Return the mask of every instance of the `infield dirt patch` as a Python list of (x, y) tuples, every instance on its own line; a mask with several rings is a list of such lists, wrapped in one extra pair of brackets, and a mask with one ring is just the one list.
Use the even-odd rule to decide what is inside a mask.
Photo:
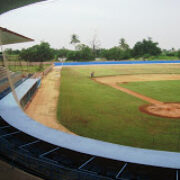
[(56, 129), (64, 132), (74, 134), (66, 128), (64, 126), (57, 122), (56, 114), (57, 112), (57, 106), (59, 94), (60, 80), (60, 75), (61, 67), (54, 67), (52, 71), (50, 72), (42, 79), (40, 88), (37, 91), (33, 99), (25, 110), (26, 113), (33, 119), (48, 127)]
[(152, 81), (169, 80), (180, 80), (180, 74), (138, 74), (134, 75), (123, 75), (115, 76), (101, 77), (93, 78), (96, 80), (101, 82), (105, 84), (107, 83), (107, 84), (111, 83), (110, 84), (124, 83), (141, 81)]
[(146, 96), (128, 89), (120, 86), (120, 84), (128, 83), (129, 82), (146, 81), (150, 81), (169, 80), (180, 80), (180, 75), (174, 74), (143, 74), (139, 75), (126, 75), (116, 76), (102, 77), (92, 78), (96, 81), (102, 84), (104, 84), (112, 87), (128, 94), (134, 96), (147, 102), (151, 104), (147, 105), (144, 105), (139, 108), (141, 112), (144, 112), (148, 114), (162, 117), (175, 118), (180, 118), (180, 103), (176, 102), (177, 103), (165, 103)]
[(140, 111), (144, 112), (148, 114), (157, 116), (161, 117), (174, 118), (180, 118), (180, 103), (164, 103), (161, 105), (157, 104), (153, 104), (145, 105), (139, 107)]

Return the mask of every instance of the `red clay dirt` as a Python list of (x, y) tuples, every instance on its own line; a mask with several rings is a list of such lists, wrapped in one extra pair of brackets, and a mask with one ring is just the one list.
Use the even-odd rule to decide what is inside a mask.
[(148, 114), (157, 116), (161, 117), (174, 118), (180, 118), (180, 103), (164, 103), (161, 105), (154, 104), (144, 105), (140, 107), (139, 108), (141, 112), (144, 112)]
[(123, 84), (124, 82), (129, 83), (127, 82), (146, 81), (169, 80), (175, 80), (180, 79), (180, 75), (168, 74), (146, 74), (144, 75), (123, 75), (119, 76), (103, 77), (93, 78), (96, 82), (107, 85), (126, 93), (148, 102), (149, 103), (151, 104), (147, 105), (144, 105), (139, 108), (141, 112), (144, 112), (148, 114), (158, 116), (172, 118), (180, 118), (180, 103), (165, 103), (146, 96), (128, 89), (120, 86), (121, 82)]

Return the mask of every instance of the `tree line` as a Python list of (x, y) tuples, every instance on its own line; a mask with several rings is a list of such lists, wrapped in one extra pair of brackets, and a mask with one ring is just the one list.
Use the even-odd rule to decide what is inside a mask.
[(139, 59), (143, 60), (154, 59), (175, 59), (180, 58), (180, 50), (176, 50), (173, 48), (169, 50), (163, 49), (160, 48), (158, 42), (154, 42), (151, 38), (144, 39), (141, 41), (136, 42), (133, 48), (130, 47), (124, 38), (121, 38), (118, 45), (108, 49), (100, 48), (99, 43), (95, 36), (93, 39), (90, 46), (84, 44), (80, 42), (79, 38), (76, 34), (72, 34), (70, 44), (74, 45), (74, 50), (64, 48), (58, 49), (51, 48), (49, 42), (42, 42), (38, 45), (33, 46), (25, 49), (19, 50), (6, 49), (6, 55), (17, 55), (22, 60), (33, 62), (41, 62), (55, 60), (55, 61), (59, 60), (74, 61), (90, 61), (99, 59), (108, 60), (118, 60)]

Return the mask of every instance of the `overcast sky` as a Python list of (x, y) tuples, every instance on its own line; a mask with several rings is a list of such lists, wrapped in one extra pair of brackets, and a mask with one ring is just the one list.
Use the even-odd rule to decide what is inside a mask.
[(121, 38), (125, 38), (128, 44), (132, 47), (136, 42), (145, 38), (152, 37), (153, 41), (158, 41), (161, 48), (169, 49), (173, 47), (179, 50), (180, 46), (180, 0), (51, 0), (49, 1), (35, 4), (15, 10), (9, 12), (0, 16), (0, 26), (4, 27), (29, 37), (35, 39), (35, 43), (26, 43), (5, 47), (20, 48), (31, 46), (40, 42), (41, 41), (46, 41), (50, 43), (53, 48), (62, 48), (63, 46), (67, 48), (74, 48), (69, 44), (70, 40), (70, 36), (74, 33), (78, 35), (82, 43), (89, 45), (95, 34), (102, 47), (107, 48), (118, 45), (119, 39)]

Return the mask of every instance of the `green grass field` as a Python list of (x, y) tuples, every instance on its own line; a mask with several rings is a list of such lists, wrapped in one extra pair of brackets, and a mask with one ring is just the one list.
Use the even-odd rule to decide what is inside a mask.
[(42, 65), (41, 67), (38, 65), (29, 66), (19, 65), (10, 65), (8, 66), (10, 71), (17, 72), (26, 72), (30, 73), (41, 72), (45, 70), (49, 65), (50, 67), (50, 64), (44, 64), (46, 65)]
[(139, 93), (157, 100), (164, 102), (180, 102), (180, 80), (168, 80), (166, 81), (159, 81), (141, 82), (130, 82), (127, 84), (122, 84), (119, 86), (121, 86)]
[[(139, 65), (95, 66), (73, 67), (69, 67), (63, 68), (62, 73), (60, 91), (60, 95), (58, 105), (58, 110), (57, 114), (59, 122), (75, 133), (82, 136), (89, 137), (109, 142), (126, 145), (145, 148), (174, 151), (180, 151), (180, 119), (175, 119), (156, 117), (139, 112), (139, 106), (148, 103), (137, 98), (105, 85), (99, 84), (89, 78), (90, 72), (94, 71), (96, 76), (108, 76), (126, 74), (146, 74), (157, 73), (157, 75), (162, 73), (173, 74), (171, 73), (180, 74), (180, 65), (171, 65), (166, 64), (162, 65)], [(174, 101), (180, 101), (180, 98), (178, 94), (180, 85), (179, 86), (179, 81), (169, 81), (165, 83), (158, 81), (156, 82), (143, 82), (124, 84), (123, 86), (159, 100), (171, 102)], [(141, 83), (141, 86), (136, 84)], [(151, 90), (148, 90), (150, 86)]]

